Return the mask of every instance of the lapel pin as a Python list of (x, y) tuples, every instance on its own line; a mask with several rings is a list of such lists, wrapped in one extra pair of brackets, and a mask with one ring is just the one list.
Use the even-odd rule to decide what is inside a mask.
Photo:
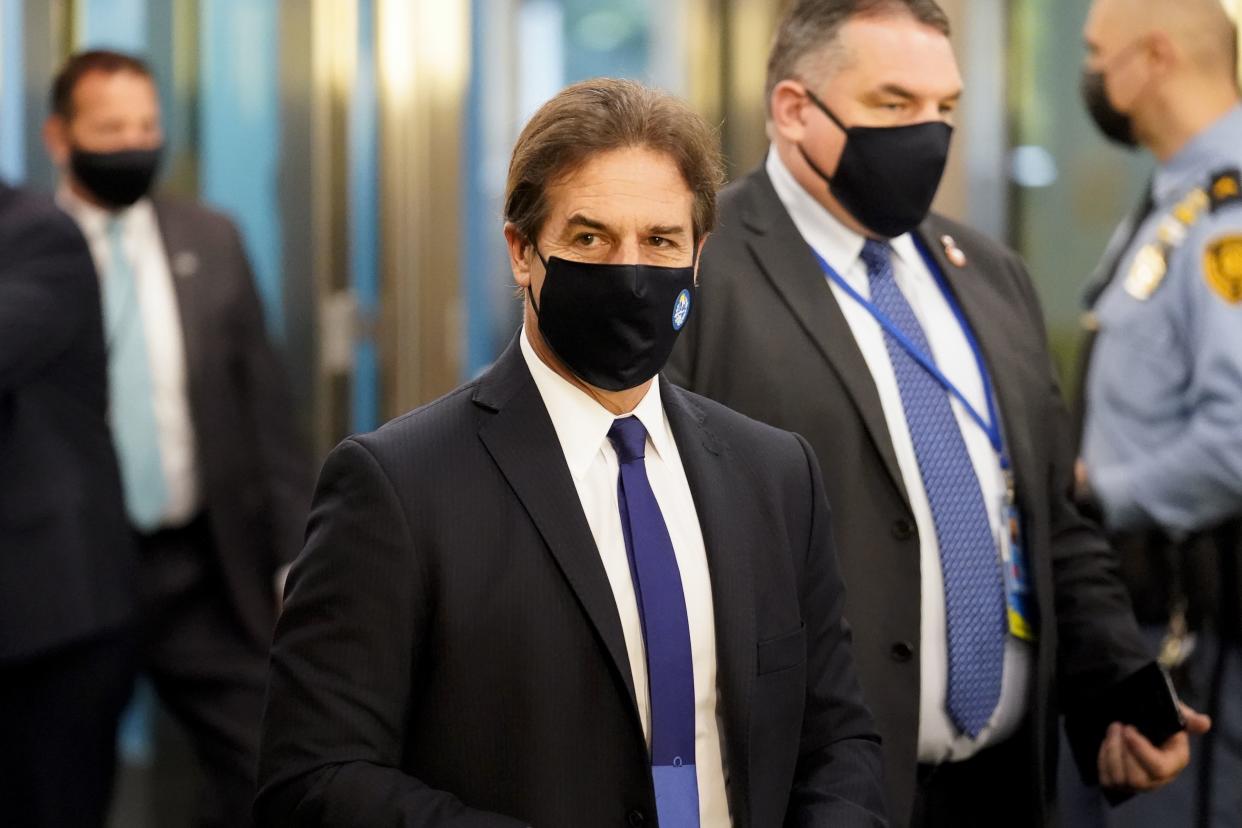
[(172, 268), (174, 275), (180, 278), (187, 278), (196, 274), (199, 268), (199, 260), (196, 254), (186, 251), (178, 252), (173, 258), (172, 263)]
[(943, 235), (940, 240), (943, 246), (945, 254), (949, 261), (958, 268), (962, 268), (966, 266), (968, 262), (966, 255), (958, 246), (953, 237), (949, 235)]

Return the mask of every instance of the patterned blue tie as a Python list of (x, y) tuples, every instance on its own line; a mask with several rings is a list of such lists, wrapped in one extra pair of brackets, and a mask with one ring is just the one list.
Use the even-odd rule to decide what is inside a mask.
[(107, 234), (111, 257), (103, 293), (104, 312), (109, 348), (110, 421), (122, 476), (127, 511), (134, 527), (146, 533), (158, 528), (167, 500), (167, 488), (162, 465), (153, 398), (153, 386), (141, 310), (134, 273), (123, 248), (121, 220), (114, 216), (109, 219)]
[[(988, 723), (1000, 699), (1006, 629), (1003, 576), (982, 492), (947, 391), (911, 357), (897, 340), (886, 333), (885, 340), (896, 378), (924, 486), (929, 500), (939, 546), (945, 593), (949, 665), (947, 709), (959, 731), (974, 739)], [(861, 253), (868, 272), (872, 303), (930, 358), (931, 352), (923, 329), (894, 278), (889, 245), (869, 239)]]
[(692, 655), (687, 614), (680, 575), (670, 535), (647, 477), (644, 460), (647, 431), (635, 416), (615, 420), (608, 435), (616, 451), (620, 467), (618, 493), (621, 521), (644, 635), (651, 703), (651, 765), (660, 828), (698, 828), (700, 820), (695, 755), (695, 698)]

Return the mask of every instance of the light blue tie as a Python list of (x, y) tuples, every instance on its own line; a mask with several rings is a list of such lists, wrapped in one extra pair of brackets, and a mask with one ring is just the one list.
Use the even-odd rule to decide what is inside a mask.
[(119, 460), (127, 510), (132, 524), (138, 530), (148, 532), (158, 528), (167, 500), (167, 491), (161, 459), (153, 396), (153, 385), (141, 310), (134, 273), (123, 247), (121, 218), (113, 216), (107, 226), (110, 261), (103, 292), (104, 313), (108, 339), (111, 426)]
[[(974, 739), (988, 723), (1000, 699), (1006, 626), (1003, 576), (982, 492), (947, 391), (887, 332), (884, 338), (896, 377), (924, 486), (929, 500), (939, 546), (945, 593), (949, 667), (947, 709), (952, 720), (961, 732)], [(869, 239), (861, 254), (867, 268), (872, 301), (926, 356), (932, 356), (924, 330), (894, 278), (889, 245)]]

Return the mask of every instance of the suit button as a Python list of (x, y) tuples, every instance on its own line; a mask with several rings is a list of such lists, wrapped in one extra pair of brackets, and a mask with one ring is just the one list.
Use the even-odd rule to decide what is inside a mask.
[(634, 828), (639, 828), (645, 824), (645, 816), (640, 810), (634, 810), (629, 813), (627, 817), (628, 824)]
[(901, 518), (892, 525), (892, 533), (895, 538), (899, 540), (907, 540), (915, 536), (915, 529), (913, 525), (910, 521)]
[(914, 654), (914, 647), (909, 643), (904, 641), (900, 641), (893, 644), (890, 650), (890, 654), (893, 660), (902, 663), (910, 662)]

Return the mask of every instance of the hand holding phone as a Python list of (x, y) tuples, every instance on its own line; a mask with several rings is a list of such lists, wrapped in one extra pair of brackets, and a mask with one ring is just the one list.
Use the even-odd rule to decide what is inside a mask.
[(1157, 789), (1174, 778), (1189, 762), (1189, 742), (1185, 731), (1206, 732), (1211, 723), (1208, 719), (1181, 704), (1166, 672), (1153, 662), (1077, 709), (1072, 716), (1073, 744), (1076, 759), (1085, 776), (1095, 776), (1110, 801), (1118, 802), (1135, 792)]

